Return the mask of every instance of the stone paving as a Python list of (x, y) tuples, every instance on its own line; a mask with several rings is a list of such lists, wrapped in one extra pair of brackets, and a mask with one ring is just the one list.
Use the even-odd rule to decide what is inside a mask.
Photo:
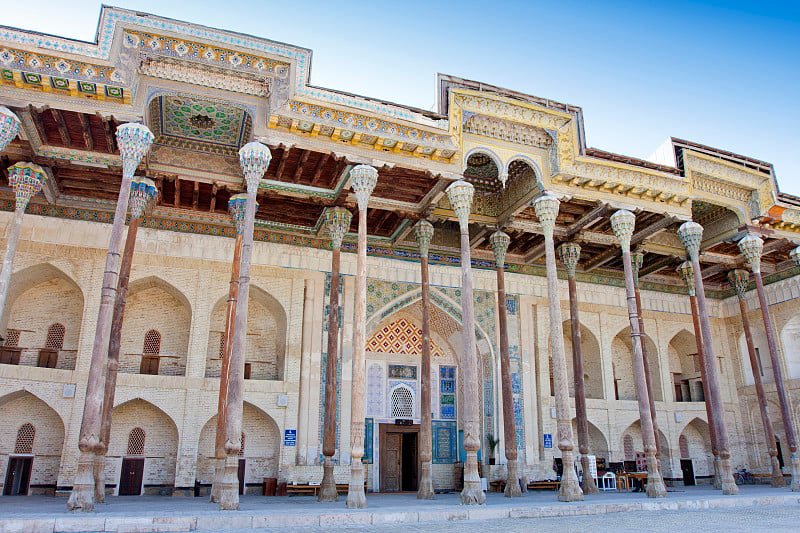
[(274, 497), (247, 496), (242, 498), (240, 511), (221, 512), (205, 498), (131, 497), (110, 497), (92, 513), (67, 513), (65, 498), (31, 497), (0, 497), (0, 529), (3, 533), (24, 532), (127, 532), (222, 531), (275, 528), (285, 532), (287, 528), (398, 525), (393, 531), (430, 530), (429, 523), (438, 523), (434, 529), (443, 528), (450, 521), (479, 521), (492, 520), (492, 524), (523, 518), (543, 519), (603, 515), (611, 522), (630, 516), (650, 517), (652, 513), (612, 514), (633, 511), (692, 511), (786, 505), (795, 512), (795, 530), (800, 530), (800, 493), (793, 493), (786, 489), (773, 489), (767, 486), (744, 486), (738, 496), (724, 496), (718, 491), (703, 487), (673, 488), (666, 499), (650, 500), (642, 493), (608, 492), (587, 498), (584, 502), (566, 503), (557, 501), (555, 492), (530, 492), (521, 498), (508, 499), (499, 493), (489, 493), (484, 506), (460, 506), (458, 494), (442, 494), (432, 501), (418, 501), (413, 494), (368, 494), (368, 509), (351, 511), (345, 507), (344, 497), (333, 503), (320, 503), (308, 496)]

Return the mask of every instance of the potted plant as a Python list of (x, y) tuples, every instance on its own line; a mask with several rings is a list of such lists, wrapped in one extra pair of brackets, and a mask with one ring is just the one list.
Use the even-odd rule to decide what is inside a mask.
[(495, 465), (495, 451), (500, 441), (499, 438), (495, 438), (493, 434), (489, 433), (486, 436), (488, 457), (489, 465)]

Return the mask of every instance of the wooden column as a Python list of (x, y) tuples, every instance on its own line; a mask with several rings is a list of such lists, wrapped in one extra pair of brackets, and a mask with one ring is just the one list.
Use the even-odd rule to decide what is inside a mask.
[(425, 220), (419, 220), (414, 227), (415, 237), (420, 249), (422, 322), (421, 363), (420, 390), (420, 415), (421, 419), (419, 452), (420, 472), (417, 495), (417, 499), (435, 499), (431, 473), (432, 451), (432, 416), (431, 389), (431, 342), (430, 329), (431, 311), (428, 256), (430, 243), (434, 233), (433, 225)]
[(590, 454), (588, 420), (586, 402), (584, 372), (582, 354), (581, 324), (580, 323), (576, 281), (575, 274), (580, 255), (580, 246), (576, 243), (569, 242), (559, 246), (559, 254), (562, 262), (566, 268), (568, 279), (570, 310), (570, 318), (575, 396), (576, 423), (578, 434), (578, 443), (583, 473), (582, 491), (586, 494), (598, 494), (599, 492), (594, 478), (591, 474), (589, 455)]
[(553, 372), (557, 422), (558, 446), (562, 454), (563, 472), (558, 497), (559, 501), (580, 501), (584, 499), (575, 468), (574, 449), (568, 389), (568, 377), (563, 339), (561, 304), (558, 283), (558, 277), (553, 234), (560, 204), (559, 200), (551, 195), (545, 194), (534, 201), (534, 207), (542, 228), (545, 240), (545, 253), (548, 291), (550, 343), (553, 362)]
[[(43, 182), (46, 177), (42, 167), (33, 163), (23, 162), (12, 165), (8, 170), (8, 179), (15, 193), (15, 208), (6, 245), (6, 249), (3, 257), (2, 270), (0, 270), (0, 324), (3, 320), (6, 300), (10, 283), (10, 279), (13, 269), (13, 264), (21, 231), (21, 226), (24, 213), (31, 198), (42, 189)], [(2, 110), (8, 110), (0, 105), (0, 125), (5, 117)]]
[(237, 510), (239, 506), (238, 454), (241, 449), (241, 434), (244, 392), (244, 374), (250, 278), (257, 191), (261, 179), (271, 160), (271, 153), (267, 147), (257, 142), (251, 142), (240, 148), (239, 155), (247, 191), (245, 210), (243, 238), (240, 263), (239, 292), (236, 304), (233, 332), (233, 341), (231, 349), (225, 433), (225, 448), (226, 456), (222, 483), (220, 483), (219, 510)]
[[(631, 252), (631, 263), (633, 275), (635, 298), (636, 302), (643, 361), (645, 370), (645, 379), (652, 423), (654, 430), (656, 449), (656, 463), (661, 473), (661, 456), (660, 443), (658, 438), (659, 432), (657, 420), (657, 412), (655, 406), (653, 387), (651, 381), (651, 374), (652, 368), (649, 362), (642, 309), (642, 305), (639, 281), (639, 271), (643, 263), (643, 258), (644, 254), (640, 252)], [(657, 352), (654, 357), (658, 358)]]
[(741, 318), (752, 372), (756, 389), (759, 408), (763, 426), (766, 446), (770, 457), (771, 471), (771, 485), (776, 488), (787, 486), (779, 463), (774, 430), (768, 412), (768, 406), (761, 376), (761, 372), (754, 346), (745, 298), (749, 282), (749, 272), (737, 269), (728, 272), (728, 278), (732, 287), (736, 290), (738, 298)]
[(782, 374), (781, 363), (777, 347), (777, 342), (765, 292), (760, 267), (763, 248), (763, 241), (757, 236), (749, 234), (740, 240), (738, 246), (748, 261), (752, 271), (763, 318), (775, 383), (785, 430), (785, 437), (791, 453), (791, 468), (792, 476), (791, 491), (800, 491), (800, 459), (797, 452), (797, 443), (791, 409)]
[(89, 371), (79, 439), (80, 454), (72, 492), (67, 503), (68, 510), (92, 511), (94, 507), (95, 488), (94, 473), (97, 455), (102, 451), (101, 436), (102, 414), (112, 315), (116, 296), (123, 231), (128, 207), (131, 184), (134, 172), (153, 140), (153, 134), (142, 124), (128, 123), (117, 127), (117, 140), (123, 165), (123, 174), (109, 241), (101, 292), (101, 297)]
[(153, 181), (143, 177), (135, 177), (131, 183), (130, 208), (131, 215), (120, 268), (120, 272), (112, 318), (102, 412), (101, 429), (101, 448), (96, 459), (94, 472), (95, 484), (95, 502), (104, 503), (105, 491), (105, 478), (104, 474), (105, 458), (109, 445), (121, 340), (121, 333), (133, 255), (140, 221), (146, 211), (158, 195), (158, 191)]
[(626, 289), (626, 293), (631, 333), (633, 353), (633, 366), (644, 448), (648, 466), (647, 497), (652, 498), (666, 498), (666, 488), (657, 464), (656, 451), (656, 437), (652, 421), (649, 399), (647, 394), (646, 373), (642, 353), (642, 344), (636, 300), (631, 260), (630, 243), (635, 224), (635, 216), (631, 212), (624, 210), (618, 210), (611, 218), (612, 227), (621, 244)]
[(701, 383), (703, 388), (707, 418), (709, 426), (709, 433), (714, 460), (713, 465), (713, 487), (719, 491), (722, 487), (719, 471), (719, 454), (716, 436), (716, 427), (714, 419), (716, 415), (713, 410), (707, 375), (707, 362), (705, 354), (699, 315), (697, 305), (693, 269), (690, 262), (686, 261), (677, 267), (677, 271), (684, 280), (688, 288), (697, 348), (701, 375)]
[(699, 262), (699, 252), (703, 229), (701, 225), (694, 222), (686, 222), (678, 229), (678, 234), (687, 250), (692, 268), (695, 284), (698, 313), (700, 321), (704, 351), (703, 350), (708, 388), (708, 395), (714, 416), (715, 431), (719, 458), (718, 469), (723, 494), (729, 495), (738, 494), (738, 489), (733, 478), (730, 461), (730, 451), (727, 427), (724, 415), (724, 408), (721, 395), (710, 325), (707, 308), (701, 269)]
[(364, 485), (364, 467), (362, 460), (364, 453), (365, 411), (365, 349), (367, 258), (367, 213), (369, 198), (377, 182), (379, 172), (369, 165), (358, 165), (349, 171), (352, 188), (357, 198), (359, 211), (357, 271), (355, 293), (355, 318), (353, 342), (351, 413), (351, 429), (350, 438), (351, 450), (350, 479), (346, 504), (347, 508), (366, 508), (367, 504)]
[(481, 445), (480, 421), (481, 389), (479, 382), (478, 365), (476, 353), (475, 325), (469, 235), (469, 217), (474, 191), (473, 185), (465, 181), (459, 180), (449, 185), (445, 192), (459, 220), (462, 284), (461, 302), (462, 308), (462, 325), (463, 353), (459, 360), (460, 377), (463, 385), (461, 404), (463, 427), (463, 444), (466, 454), (466, 461), (464, 466), (463, 489), (460, 495), (462, 505), (481, 505), (485, 503), (485, 494), (482, 489), (478, 469), (477, 454)]
[(247, 194), (237, 194), (230, 197), (228, 203), (228, 207), (234, 223), (236, 233), (229, 286), (229, 293), (227, 302), (223, 352), (221, 361), (220, 380), (215, 445), (215, 468), (210, 497), (210, 502), (218, 502), (223, 481), (226, 457), (225, 446), (227, 415), (228, 390), (230, 378), (230, 365), (235, 325), (235, 315), (238, 298), (242, 245), (244, 238)]
[(495, 257), (497, 280), (497, 311), (499, 328), (498, 333), (500, 353), (503, 421), (505, 453), (507, 464), (507, 473), (504, 493), (505, 497), (521, 497), (521, 492), (518, 468), (518, 456), (510, 363), (504, 271), (506, 253), (510, 242), (510, 237), (502, 231), (497, 231), (490, 236), (490, 241)]
[(331, 502), (339, 500), (334, 477), (334, 467), (333, 458), (336, 448), (337, 420), (338, 360), (339, 318), (340, 266), (340, 256), (342, 240), (350, 227), (352, 216), (350, 211), (342, 207), (333, 207), (325, 210), (323, 215), (327, 231), (332, 240), (332, 257), (329, 300), (328, 327), (325, 384), (325, 398), (323, 428), (323, 445), (322, 449), (324, 458), (322, 483), (318, 497), (319, 502)]

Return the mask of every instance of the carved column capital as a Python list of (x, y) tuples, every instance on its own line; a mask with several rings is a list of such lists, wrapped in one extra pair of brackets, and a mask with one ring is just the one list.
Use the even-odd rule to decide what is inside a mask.
[(560, 258), (566, 269), (569, 277), (574, 277), (577, 265), (579, 261), (581, 249), (580, 245), (574, 242), (568, 242), (561, 245), (558, 249), (559, 258)]

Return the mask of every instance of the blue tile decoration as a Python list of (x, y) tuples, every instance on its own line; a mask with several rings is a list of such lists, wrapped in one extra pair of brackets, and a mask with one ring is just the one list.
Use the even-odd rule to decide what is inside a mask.
[(521, 394), (521, 381), (519, 373), (511, 373), (512, 394)]
[(456, 426), (456, 422), (434, 420), (432, 423), (432, 463), (437, 464), (448, 464), (453, 463), (456, 459), (457, 447)]
[(365, 418), (364, 447), (364, 458), (367, 463), (372, 464), (374, 459), (373, 454), (373, 444), (374, 424), (374, 420), (371, 418)]

